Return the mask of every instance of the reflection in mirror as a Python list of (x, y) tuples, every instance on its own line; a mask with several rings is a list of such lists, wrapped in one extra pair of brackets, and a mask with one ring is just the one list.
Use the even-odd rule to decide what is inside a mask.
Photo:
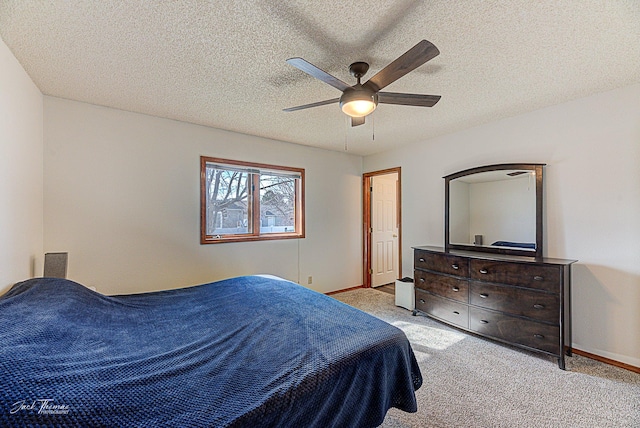
[(445, 250), (452, 249), (491, 252), (514, 255), (542, 256), (542, 184), (543, 164), (501, 164), (474, 168), (445, 176)]
[(503, 170), (486, 172), (465, 176), (450, 181), (450, 239), (452, 243), (460, 244), (511, 247), (535, 250), (536, 226), (535, 216), (536, 212), (535, 171), (517, 170)]

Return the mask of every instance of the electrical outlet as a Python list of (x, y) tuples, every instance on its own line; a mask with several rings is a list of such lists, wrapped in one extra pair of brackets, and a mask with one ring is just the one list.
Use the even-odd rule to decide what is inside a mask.
[(312, 276), (308, 276), (308, 285), (312, 284), (313, 283), (313, 279)]

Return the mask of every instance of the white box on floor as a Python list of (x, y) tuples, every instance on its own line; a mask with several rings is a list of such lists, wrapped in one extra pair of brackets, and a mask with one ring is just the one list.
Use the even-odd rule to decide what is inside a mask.
[(396, 306), (399, 306), (409, 310), (415, 310), (415, 303), (414, 282), (404, 282), (396, 279), (395, 284), (395, 302)]

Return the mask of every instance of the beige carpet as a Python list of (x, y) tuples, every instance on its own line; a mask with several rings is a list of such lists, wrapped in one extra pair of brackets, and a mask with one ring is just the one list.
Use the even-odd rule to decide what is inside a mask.
[(410, 311), (395, 306), (394, 295), (372, 289), (358, 289), (331, 296), (382, 319), (402, 329), (410, 340), (425, 382), (416, 393), (418, 401), (418, 413), (410, 414), (394, 409), (389, 411), (382, 426), (387, 428), (468, 427), (480, 428), (487, 427), (560, 427), (601, 428), (640, 427), (640, 374), (608, 365), (580, 356), (568, 357), (566, 372), (558, 368), (556, 359), (542, 355), (531, 353), (469, 335), (423, 316), (413, 317)]

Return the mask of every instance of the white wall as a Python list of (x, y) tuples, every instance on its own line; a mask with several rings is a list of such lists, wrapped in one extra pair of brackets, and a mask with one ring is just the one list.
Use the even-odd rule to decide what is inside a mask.
[[(69, 251), (68, 277), (107, 294), (122, 294), (187, 286), (245, 274), (270, 273), (307, 285), (308, 275), (313, 277), (312, 289), (325, 292), (362, 285), (361, 263), (361, 183), (362, 157), (321, 150), (169, 120), (50, 97), (44, 97), (45, 173), (45, 222), (44, 243), (46, 251)], [(288, 240), (200, 245), (199, 159), (201, 155), (305, 168), (306, 190), (306, 239)]]
[(443, 245), (444, 175), (468, 168), (488, 164), (518, 162), (547, 164), (545, 171), (545, 256), (580, 260), (572, 269), (573, 344), (575, 348), (636, 366), (640, 366), (640, 84), (638, 84), (488, 124), (373, 156), (364, 158), (364, 172), (402, 166), (403, 273), (412, 272), (411, 246), (420, 245)]
[(0, 295), (15, 283), (35, 275), (42, 275), (43, 243), (43, 96), (31, 80), (2, 40), (0, 40)]
[(470, 198), (469, 205), (474, 208), (470, 217), (469, 232), (466, 239), (463, 243), (473, 243), (475, 235), (482, 235), (484, 245), (490, 245), (497, 241), (505, 241), (525, 243), (536, 243), (536, 193), (535, 178), (528, 174), (519, 178), (489, 182), (471, 183), (469, 191)]

